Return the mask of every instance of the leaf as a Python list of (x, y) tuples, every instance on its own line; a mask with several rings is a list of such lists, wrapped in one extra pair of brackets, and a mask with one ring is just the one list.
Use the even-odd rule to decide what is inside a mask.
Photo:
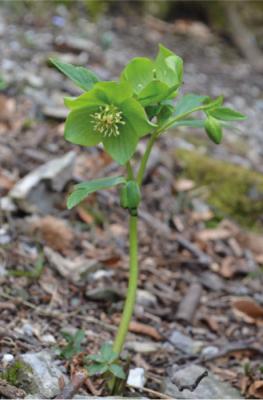
[(54, 66), (70, 79), (79, 87), (84, 90), (87, 91), (91, 89), (95, 83), (99, 81), (99, 79), (94, 73), (87, 69), (83, 67), (77, 67), (71, 64), (64, 63), (56, 59), (51, 58), (50, 60)]
[(104, 364), (94, 364), (92, 365), (87, 367), (87, 368), (89, 375), (89, 376), (98, 375), (96, 374), (100, 375), (104, 373), (108, 370), (108, 366)]
[(139, 95), (138, 100), (144, 107), (153, 104), (155, 104), (165, 99), (169, 96), (170, 92), (170, 88), (164, 83), (158, 80), (153, 80), (143, 89)]
[(220, 120), (226, 121), (245, 120), (247, 117), (245, 115), (238, 112), (232, 109), (225, 107), (219, 107), (215, 109), (210, 111), (209, 110), (209, 115), (211, 115), (215, 118), (216, 118)]
[(104, 359), (102, 355), (100, 354), (91, 354), (93, 355), (89, 355), (85, 358), (89, 361), (93, 361), (97, 363), (104, 363)]
[(209, 97), (204, 101), (204, 105), (206, 105), (206, 110), (214, 109), (222, 105), (223, 103), (224, 98), (222, 95), (216, 98), (217, 99), (212, 99)]
[(147, 58), (141, 57), (137, 57), (130, 61), (126, 66), (123, 71), (121, 75), (121, 82), (128, 81), (132, 86), (135, 94), (139, 94), (153, 79), (154, 77), (153, 75), (154, 65), (153, 61)]
[(125, 373), (123, 369), (120, 365), (114, 364), (113, 364), (109, 366), (109, 371), (113, 373), (112, 374), (118, 378), (125, 380), (126, 378), (126, 377)]
[(217, 144), (220, 144), (223, 136), (222, 129), (218, 120), (209, 115), (207, 119), (205, 121), (205, 129), (207, 133), (207, 134), (212, 141)]
[(116, 177), (112, 177), (102, 178), (94, 180), (88, 182), (84, 182), (79, 184), (74, 187), (74, 190), (70, 195), (67, 200), (67, 207), (70, 209), (81, 202), (82, 201), (90, 194), (98, 190), (107, 189), (114, 186), (125, 183), (126, 181), (127, 180), (123, 177), (120, 176)]
[(247, 297), (245, 298), (235, 299), (232, 304), (234, 309), (238, 311), (245, 316), (246, 316), (252, 319), (252, 320), (263, 319), (263, 307), (260, 305), (253, 299)]
[(155, 61), (156, 74), (156, 78), (167, 84), (170, 88), (176, 85), (180, 85), (182, 81), (183, 71), (183, 62), (181, 58), (168, 49), (161, 45), (159, 45), (159, 52)]
[(108, 363), (112, 363), (114, 361), (118, 358), (118, 354), (113, 351), (112, 345), (108, 343), (104, 343), (101, 348), (100, 350), (101, 354), (103, 357), (104, 361)]
[(206, 96), (201, 96), (193, 94), (188, 94), (184, 96), (176, 103), (174, 116), (179, 116), (183, 114), (189, 113), (195, 110), (195, 109), (203, 104), (206, 99), (207, 101), (208, 97)]

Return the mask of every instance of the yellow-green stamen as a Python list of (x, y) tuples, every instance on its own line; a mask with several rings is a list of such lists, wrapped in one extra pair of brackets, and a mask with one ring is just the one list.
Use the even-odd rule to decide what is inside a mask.
[(124, 125), (125, 123), (122, 117), (122, 111), (119, 111), (117, 107), (113, 105), (108, 105), (99, 107), (99, 112), (94, 113), (91, 117), (93, 121), (92, 122), (94, 125), (94, 129), (105, 136), (103, 137), (117, 136), (120, 134), (119, 125)]

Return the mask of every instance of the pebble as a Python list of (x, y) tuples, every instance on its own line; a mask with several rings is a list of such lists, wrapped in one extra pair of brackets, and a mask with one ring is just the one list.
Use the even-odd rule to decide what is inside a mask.
[(9, 364), (14, 360), (14, 356), (12, 354), (8, 353), (7, 353), (3, 355), (2, 360), (2, 364), (5, 369), (8, 365)]
[(143, 368), (135, 368), (130, 370), (128, 375), (127, 384), (131, 386), (136, 388), (141, 389), (144, 387), (146, 380), (145, 376), (145, 372)]
[(178, 349), (184, 353), (191, 355), (192, 355), (196, 354), (200, 352), (203, 345), (203, 342), (199, 341), (195, 341), (188, 336), (185, 335), (178, 331), (173, 331), (171, 335), (170, 336), (170, 342)]
[(139, 289), (137, 292), (137, 304), (147, 307), (154, 307), (157, 303), (157, 298), (151, 293), (145, 290), (143, 290)]

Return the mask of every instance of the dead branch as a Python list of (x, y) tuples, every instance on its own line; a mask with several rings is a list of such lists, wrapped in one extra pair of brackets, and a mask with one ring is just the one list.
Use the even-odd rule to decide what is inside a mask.
[(202, 286), (198, 283), (193, 283), (190, 287), (186, 294), (183, 298), (179, 305), (178, 310), (176, 314), (176, 319), (181, 322), (190, 323), (192, 322), (195, 312), (199, 305), (202, 292)]

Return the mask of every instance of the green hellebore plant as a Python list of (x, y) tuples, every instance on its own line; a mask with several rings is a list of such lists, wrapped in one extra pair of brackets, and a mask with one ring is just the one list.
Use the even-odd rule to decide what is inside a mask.
[[(194, 94), (186, 94), (177, 100), (183, 77), (183, 60), (166, 47), (160, 45), (158, 54), (155, 60), (142, 57), (136, 58), (129, 62), (121, 73), (119, 81), (103, 82), (92, 72), (82, 67), (78, 67), (55, 60), (50, 61), (85, 92), (77, 98), (65, 98), (65, 104), (70, 110), (65, 126), (65, 139), (72, 143), (84, 146), (93, 146), (102, 143), (105, 150), (117, 163), (125, 167), (126, 176), (108, 177), (81, 183), (76, 185), (67, 202), (69, 209), (83, 201), (90, 193), (115, 186), (121, 186), (120, 195), (120, 205), (130, 213), (129, 228), (130, 260), (130, 274), (127, 295), (121, 320), (116, 337), (111, 350), (107, 347), (102, 347), (101, 354), (113, 354), (113, 358), (105, 359), (101, 355), (92, 357), (88, 360), (96, 362), (94, 367), (89, 366), (90, 372), (103, 374), (110, 371), (121, 379), (123, 375), (117, 361), (123, 347), (135, 304), (138, 275), (138, 261), (137, 212), (141, 199), (140, 189), (142, 184), (146, 166), (153, 146), (158, 137), (172, 127), (183, 126), (197, 128), (204, 128), (208, 136), (214, 143), (219, 144), (222, 139), (224, 127), (231, 128), (230, 122), (246, 119), (244, 115), (234, 110), (223, 106), (223, 96), (213, 99), (208, 96), (202, 96)], [(141, 159), (136, 173), (130, 162), (136, 150), (138, 141), (148, 134), (148, 141), (146, 149)], [(196, 117), (196, 112), (203, 112), (203, 117)]]

